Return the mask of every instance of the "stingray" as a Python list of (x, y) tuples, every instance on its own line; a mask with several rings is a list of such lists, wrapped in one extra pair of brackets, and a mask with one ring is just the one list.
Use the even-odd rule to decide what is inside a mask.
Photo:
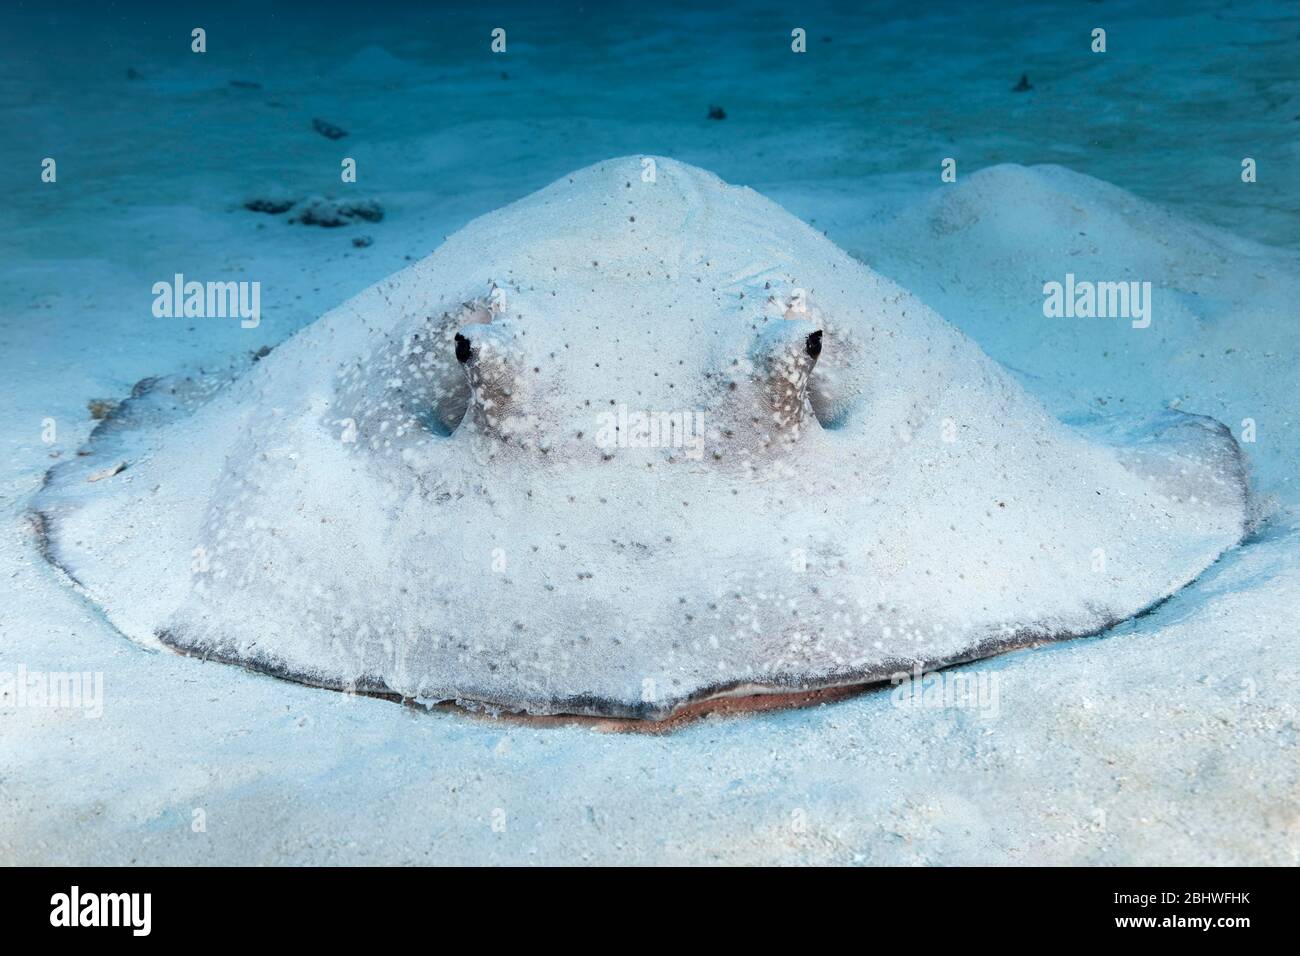
[(94, 432), (82, 454), (53, 468), (35, 502), (48, 557), (131, 639), (328, 688), (542, 715), (566, 714), (661, 719), (716, 698), (838, 689), (1099, 631), (1148, 610), (1193, 580), (1246, 534), (1251, 501), (1244, 459), (1228, 429), (1209, 418), (1167, 410), (1142, 419), (1067, 425), (1054, 418), (999, 365), (923, 303), (757, 193), (673, 160), (629, 157), (588, 167), (464, 227), (431, 255), (346, 301), (258, 360), (216, 373), (145, 380)]

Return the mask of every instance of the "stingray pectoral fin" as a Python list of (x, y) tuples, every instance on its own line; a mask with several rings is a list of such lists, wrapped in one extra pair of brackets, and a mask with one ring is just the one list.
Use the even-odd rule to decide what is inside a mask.
[(1200, 503), (1219, 509), (1239, 510), (1244, 534), (1250, 517), (1250, 486), (1245, 456), (1227, 426), (1210, 417), (1168, 410), (1152, 418), (1113, 425), (1099, 435), (1115, 447), (1120, 461), (1128, 470), (1156, 484), (1162, 494), (1178, 501)]

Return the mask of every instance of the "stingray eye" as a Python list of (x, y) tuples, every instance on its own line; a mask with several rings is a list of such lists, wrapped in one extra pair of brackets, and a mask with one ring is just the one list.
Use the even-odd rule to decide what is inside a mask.
[(463, 333), (454, 335), (455, 353), (469, 390), (465, 421), (472, 423), (482, 430), (504, 438), (523, 416), (525, 379), (519, 372), (525, 365), (522, 349), (510, 324), (493, 322), (489, 324), (465, 326)]
[(818, 330), (806, 336), (805, 345), (805, 351), (808, 356), (814, 360), (820, 356), (822, 348), (822, 330)]
[(776, 320), (766, 327), (751, 346), (752, 382), (741, 402), (741, 412), (765, 442), (796, 440), (807, 418), (815, 421), (814, 412), (807, 411), (809, 379), (822, 353), (823, 332), (810, 322), (795, 320)]
[(472, 355), (472, 349), (470, 341), (462, 334), (457, 333), (455, 336), (455, 355), (458, 362), (464, 364), (469, 361)]

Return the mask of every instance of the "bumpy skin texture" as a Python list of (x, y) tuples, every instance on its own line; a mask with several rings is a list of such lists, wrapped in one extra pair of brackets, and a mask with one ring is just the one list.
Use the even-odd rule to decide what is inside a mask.
[[(474, 701), (517, 711), (659, 718), (715, 694), (832, 687), (965, 660), (1036, 642), (1091, 633), (1150, 607), (1190, 581), (1245, 534), (1248, 488), (1240, 451), (1225, 428), (1207, 419), (1173, 413), (1090, 436), (1060, 425), (972, 343), (910, 296), (768, 201), (685, 164), (632, 157), (595, 165), (469, 225), (431, 256), (341, 305), (244, 372), (208, 384), (166, 379), (145, 388), (94, 435), (87, 456), (55, 469), (37, 501), (52, 557), (129, 636), (311, 683), (418, 699)], [(121, 474), (90, 484), (86, 475), (114, 458), (129, 462)]]

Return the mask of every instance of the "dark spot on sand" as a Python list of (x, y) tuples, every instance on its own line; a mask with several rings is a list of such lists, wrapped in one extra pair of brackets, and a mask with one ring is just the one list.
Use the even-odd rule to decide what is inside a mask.
[(367, 199), (355, 200), (337, 200), (320, 197), (312, 197), (297, 204), (290, 221), (305, 225), (315, 225), (327, 228), (332, 228), (350, 224), (356, 220), (362, 220), (374, 223), (381, 221), (384, 216), (384, 210), (376, 201)]
[(87, 402), (87, 408), (90, 415), (93, 420), (103, 420), (115, 411), (119, 405), (118, 401), (110, 399), (93, 399)]
[(278, 198), (273, 199), (263, 198), (254, 198), (244, 202), (244, 208), (251, 211), (276, 215), (285, 213), (294, 206), (297, 200)]
[(329, 139), (334, 140), (340, 139), (348, 135), (346, 131), (335, 125), (319, 118), (313, 118), (312, 123), (313, 129), (321, 135)]

